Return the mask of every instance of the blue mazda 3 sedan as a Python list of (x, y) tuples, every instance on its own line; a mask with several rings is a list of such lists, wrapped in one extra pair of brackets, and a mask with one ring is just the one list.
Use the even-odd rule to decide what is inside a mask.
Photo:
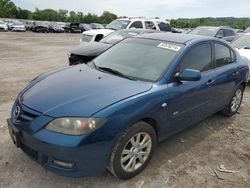
[(215, 38), (209, 37), (180, 34), (162, 33), (146, 34), (126, 39), (117, 44), (89, 63), (65, 68), (39, 76), (33, 80), (29, 84), (18, 96), (13, 106), (11, 118), (7, 120), (10, 134), (16, 146), (20, 148), (28, 155), (47, 169), (62, 175), (78, 177), (83, 176), (93, 176), (100, 175), (107, 170), (119, 178), (128, 179), (140, 173), (148, 164), (152, 156), (158, 142), (192, 125), (201, 121), (219, 111), (228, 116), (234, 115), (240, 107), (249, 72), (247, 60), (241, 58), (239, 54), (227, 43)]

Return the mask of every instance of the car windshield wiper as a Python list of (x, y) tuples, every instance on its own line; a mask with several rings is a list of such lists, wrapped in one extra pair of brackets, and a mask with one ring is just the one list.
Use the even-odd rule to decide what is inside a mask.
[(95, 65), (95, 63), (94, 62), (92, 63), (96, 66), (95, 67), (96, 68), (99, 70), (112, 73), (113, 74), (126, 78), (132, 80), (137, 80), (135, 78), (125, 75), (122, 73), (116, 70), (106, 67), (99, 67)]

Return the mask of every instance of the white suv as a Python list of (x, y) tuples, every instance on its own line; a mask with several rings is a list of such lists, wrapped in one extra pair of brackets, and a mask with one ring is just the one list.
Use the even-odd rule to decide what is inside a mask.
[(170, 25), (169, 22), (158, 19), (137, 18), (123, 18), (121, 19), (116, 19), (106, 26), (107, 29), (112, 29), (116, 30), (127, 29), (135, 28), (136, 29), (153, 29), (161, 31), (171, 32), (172, 30)]
[(102, 38), (115, 31), (125, 29), (152, 29), (160, 31), (171, 32), (172, 30), (170, 25), (169, 22), (158, 19), (135, 18), (134, 18), (124, 18), (120, 19), (116, 19), (106, 26), (106, 29), (101, 29), (85, 31), (82, 33), (82, 37), (79, 42), (99, 42)]

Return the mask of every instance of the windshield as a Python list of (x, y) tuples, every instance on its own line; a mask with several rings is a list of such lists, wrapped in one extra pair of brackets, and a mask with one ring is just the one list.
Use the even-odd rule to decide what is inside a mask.
[(140, 32), (132, 31), (116, 31), (118, 32), (114, 32), (110, 34), (101, 40), (100, 42), (105, 43), (111, 44), (115, 44), (120, 41), (126, 38), (140, 34), (138, 33)]
[(108, 50), (99, 56), (94, 60), (97, 67), (103, 67), (111, 69), (119, 72), (126, 76), (139, 80), (150, 81), (154, 82), (158, 80), (169, 66), (174, 57), (183, 46), (182, 44), (179, 44), (162, 41), (146, 39), (140, 39), (130, 38), (123, 41), (124, 42), (119, 43)]
[(127, 25), (131, 22), (127, 20), (115, 20), (113, 21), (105, 27), (108, 29), (113, 29), (117, 30), (126, 29)]
[(244, 48), (250, 48), (250, 35), (244, 35), (246, 36), (241, 36), (241, 37), (232, 42), (232, 44), (234, 47), (239, 49)]
[(206, 27), (198, 27), (193, 30), (188, 33), (191, 34), (198, 35), (211, 36), (215, 36), (218, 30), (219, 29), (215, 28), (210, 27), (212, 28)]

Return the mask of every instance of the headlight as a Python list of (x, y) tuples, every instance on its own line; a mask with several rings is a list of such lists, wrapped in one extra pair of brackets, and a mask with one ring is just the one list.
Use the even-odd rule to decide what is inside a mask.
[(46, 127), (46, 129), (56, 132), (71, 135), (83, 135), (91, 132), (103, 125), (106, 121), (104, 118), (69, 118), (65, 117), (67, 118), (60, 118), (56, 119), (49, 123)]

